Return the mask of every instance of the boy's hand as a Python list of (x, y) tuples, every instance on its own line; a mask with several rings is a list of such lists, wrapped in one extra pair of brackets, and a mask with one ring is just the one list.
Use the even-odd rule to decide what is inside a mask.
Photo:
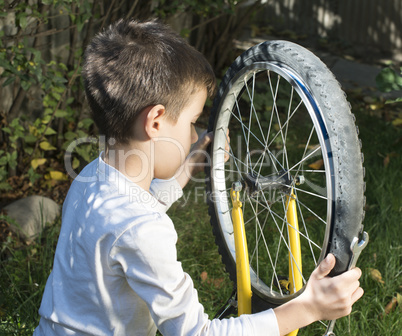
[(362, 272), (359, 268), (355, 268), (333, 278), (327, 276), (335, 265), (335, 257), (330, 253), (320, 264), (311, 275), (304, 292), (300, 297), (305, 303), (306, 307), (313, 316), (315, 320), (333, 320), (350, 314), (352, 309), (352, 305), (363, 295), (363, 291), (358, 280), (361, 276)]
[(359, 268), (355, 268), (335, 277), (328, 277), (328, 275), (335, 265), (335, 257), (330, 253), (312, 273), (304, 291), (299, 297), (285, 304), (274, 309), (278, 322), (281, 335), (285, 335), (290, 332), (297, 329), (319, 320), (333, 320), (350, 314), (353, 304), (363, 295), (363, 291), (358, 280), (362, 273)]
[(210, 164), (210, 160), (209, 155), (206, 151), (208, 146), (213, 140), (213, 132), (204, 131), (199, 137), (198, 141), (194, 145), (184, 164), (187, 165), (190, 175), (193, 176), (200, 172), (204, 169), (205, 165), (205, 161), (207, 161), (207, 164)]

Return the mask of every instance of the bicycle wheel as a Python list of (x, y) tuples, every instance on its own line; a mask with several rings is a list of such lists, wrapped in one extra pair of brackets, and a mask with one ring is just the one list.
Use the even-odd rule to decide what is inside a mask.
[[(271, 41), (254, 46), (237, 58), (223, 78), (213, 105), (209, 122), (209, 130), (214, 132), (214, 139), (211, 145), (211, 167), (207, 171), (207, 185), (211, 222), (222, 259), (232, 279), (236, 280), (234, 239), (231, 212), (232, 205), (229, 192), (233, 182), (241, 182), (243, 186), (241, 196), (250, 262), (254, 311), (283, 304), (301, 293), (303, 289), (293, 293), (288, 287), (289, 248), (286, 217), (288, 197), (295, 197), (303, 264), (296, 272), (301, 272), (304, 286), (317, 264), (330, 252), (334, 254), (337, 260), (332, 276), (346, 271), (351, 255), (350, 247), (352, 239), (360, 234), (363, 228), (364, 204), (363, 159), (354, 119), (344, 93), (328, 68), (311, 52), (291, 42)], [(227, 130), (230, 134), (230, 150), (225, 152), (225, 144), (228, 139)], [(229, 154), (230, 158), (225, 164), (224, 155)]]

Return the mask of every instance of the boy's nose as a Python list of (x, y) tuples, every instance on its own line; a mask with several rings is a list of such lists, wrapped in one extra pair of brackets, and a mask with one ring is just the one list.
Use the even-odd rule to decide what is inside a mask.
[(192, 144), (196, 143), (198, 140), (198, 134), (194, 126), (192, 127), (191, 142)]

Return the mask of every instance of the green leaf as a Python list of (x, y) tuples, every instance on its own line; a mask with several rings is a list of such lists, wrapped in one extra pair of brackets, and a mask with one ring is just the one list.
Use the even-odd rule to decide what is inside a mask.
[(68, 70), (67, 66), (63, 63), (59, 63), (59, 67), (64, 70), (67, 71), (68, 71)]
[(33, 49), (32, 52), (34, 56), (34, 62), (39, 64), (40, 63), (44, 62), (43, 61), (41, 57), (41, 51), (36, 49)]
[(37, 137), (32, 134), (27, 134), (29, 135), (24, 136), (24, 141), (28, 143), (32, 143), (36, 142), (37, 138)]
[(26, 29), (27, 25), (27, 20), (26, 13), (23, 13), (19, 18), (19, 25), (22, 29)]
[(89, 130), (87, 129), (95, 122), (90, 118), (86, 118), (80, 121), (79, 122), (77, 126), (80, 128), (84, 128), (85, 130)]
[(35, 183), (36, 180), (41, 177), (41, 175), (35, 172), (33, 168), (31, 167), (28, 171), (28, 176), (31, 183)]
[(52, 118), (52, 116), (50, 115), (46, 115), (42, 118), (41, 122), (42, 120), (42, 124), (46, 124), (49, 123)]
[(70, 105), (74, 100), (74, 97), (69, 97), (66, 101), (66, 105)]
[(72, 167), (73, 169), (77, 169), (80, 165), (80, 161), (75, 157), (73, 158)]
[(11, 129), (8, 127), (3, 127), (2, 130), (3, 131), (9, 134), (11, 134)]
[(89, 153), (89, 149), (90, 149), (88, 145), (84, 146), (79, 147), (79, 146), (75, 148), (77, 152), (86, 162), (90, 162), (91, 160), (90, 154)]
[(5, 182), (0, 182), (0, 190), (8, 191), (13, 189), (12, 188), (10, 184), (4, 181)]
[(49, 143), (50, 142), (44, 141), (39, 144), (41, 145), (39, 145), (42, 150), (48, 151), (52, 150), (56, 150), (56, 148)]
[(6, 156), (9, 167), (12, 169), (16, 168), (17, 164), (17, 153), (15, 150), (14, 152), (10, 154), (11, 153), (6, 153)]
[(402, 77), (397, 74), (394, 70), (388, 67), (384, 69), (377, 75), (376, 80), (377, 87), (378, 87), (380, 91), (384, 92), (388, 92), (396, 90), (402, 90)]
[(2, 166), (6, 165), (8, 161), (6, 156), (2, 156), (1, 158), (0, 156), (0, 166)]
[(32, 84), (31, 82), (27, 81), (21, 81), (21, 86), (24, 91), (28, 91)]
[(395, 103), (402, 102), (402, 98), (398, 98), (394, 100), (388, 100), (384, 103), (386, 104), (390, 104)]
[(24, 149), (25, 153), (29, 155), (32, 155), (34, 148), (30, 147), (26, 147), (25, 145)]
[(53, 92), (52, 95), (56, 100), (60, 100), (61, 99), (61, 95), (59, 93), (55, 92)]
[(55, 114), (55, 117), (60, 118), (64, 118), (68, 116), (68, 112), (67, 112), (64, 110), (57, 110)]
[(72, 141), (78, 138), (77, 134), (74, 132), (69, 131), (64, 134), (64, 138), (68, 141)]
[(4, 82), (2, 86), (4, 87), (13, 83), (14, 82), (16, 77), (15, 76), (11, 77), (12, 76), (8, 77), (6, 81)]
[(51, 135), (57, 134), (57, 132), (53, 129), (49, 127), (49, 129), (48, 127), (45, 133), (46, 136)]
[(9, 61), (0, 58), (0, 67), (2, 67), (10, 72), (16, 74), (14, 75), (19, 75), (19, 71), (11, 65)]

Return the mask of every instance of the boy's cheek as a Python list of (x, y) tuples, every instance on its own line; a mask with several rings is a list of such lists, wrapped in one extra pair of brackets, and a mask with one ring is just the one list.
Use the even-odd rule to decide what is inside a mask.
[[(153, 159), (155, 168), (158, 168), (160, 174), (167, 175), (171, 175), (168, 178), (172, 177), (180, 166), (183, 164), (188, 154), (189, 149), (185, 149), (181, 144), (176, 141), (172, 139), (167, 139), (165, 140), (160, 140), (155, 143)], [(167, 171), (163, 174), (162, 170)]]

